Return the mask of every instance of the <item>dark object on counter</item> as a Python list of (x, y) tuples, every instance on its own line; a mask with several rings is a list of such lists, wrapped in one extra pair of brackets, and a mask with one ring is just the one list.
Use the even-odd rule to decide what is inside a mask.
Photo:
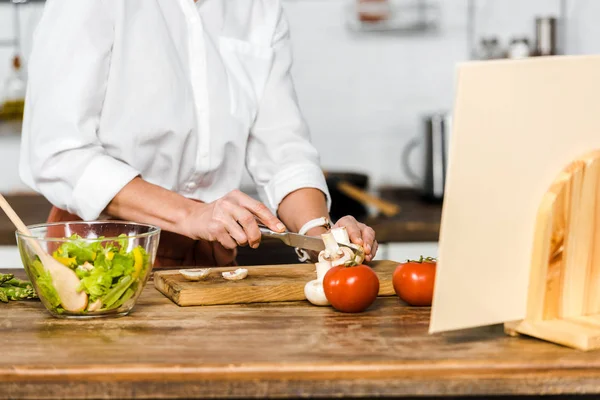
[(368, 187), (369, 180), (367, 175), (358, 173), (342, 172), (327, 172), (326, 181), (331, 197), (332, 203), (330, 215), (334, 222), (346, 215), (351, 215), (360, 221), (365, 219), (368, 215), (368, 211), (365, 205), (342, 192), (338, 187), (337, 183), (340, 181), (345, 181), (365, 191)]
[[(408, 143), (403, 152), (402, 159), (405, 172), (417, 187), (424, 199), (428, 201), (439, 202), (443, 200), (446, 177), (451, 128), (451, 114), (442, 112), (428, 115), (423, 120), (424, 127), (422, 137), (413, 139)], [(423, 175), (421, 176), (414, 172), (410, 166), (409, 159), (411, 154), (414, 149), (421, 146), (424, 147), (420, 156), (422, 164)]]
[(536, 28), (536, 37), (534, 55), (537, 56), (551, 56), (557, 54), (556, 37), (556, 33), (557, 19), (554, 17), (537, 17), (535, 22)]
[(398, 204), (383, 199), (378, 196), (368, 193), (366, 189), (360, 188), (353, 184), (337, 176), (332, 176), (326, 172), (325, 175), (327, 180), (327, 184), (331, 187), (334, 187), (343, 194), (352, 199), (366, 206), (372, 206), (380, 213), (388, 217), (395, 217), (400, 211), (400, 207)]
[(499, 41), (497, 37), (485, 37), (480, 39), (480, 47), (478, 57), (480, 60), (484, 60), (501, 59), (507, 57), (504, 51), (501, 47)]

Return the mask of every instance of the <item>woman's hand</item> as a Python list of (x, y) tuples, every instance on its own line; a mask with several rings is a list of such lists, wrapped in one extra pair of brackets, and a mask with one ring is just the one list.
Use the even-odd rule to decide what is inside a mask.
[(375, 232), (371, 227), (359, 222), (353, 216), (345, 216), (338, 220), (334, 227), (334, 228), (341, 227), (345, 227), (348, 233), (351, 242), (363, 247), (365, 252), (365, 261), (368, 262), (372, 260), (376, 255), (378, 244), (375, 238)]
[(239, 246), (249, 245), (253, 248), (257, 248), (261, 239), (261, 234), (257, 222), (261, 222), (270, 229), (277, 232), (283, 232), (287, 229), (282, 222), (272, 214), (265, 205), (238, 190), (234, 190), (223, 197), (211, 203), (199, 204), (192, 211), (186, 221), (186, 235), (193, 238), (219, 242), (222, 246), (228, 249), (233, 249)]

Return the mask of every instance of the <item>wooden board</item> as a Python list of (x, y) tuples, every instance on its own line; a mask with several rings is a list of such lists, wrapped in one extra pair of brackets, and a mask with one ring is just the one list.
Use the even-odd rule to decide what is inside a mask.
[[(467, 63), (459, 67), (450, 149), (448, 174), (441, 222), (437, 271), (430, 333), (521, 320), (526, 316), (529, 273), (533, 255), (534, 237), (537, 214), (546, 193), (562, 170), (573, 161), (590, 152), (600, 148), (600, 93), (597, 89), (600, 84), (600, 56), (561, 56), (526, 59)], [(582, 304), (557, 304), (557, 307), (581, 308)], [(581, 285), (581, 275), (564, 277)], [(585, 224), (580, 226), (582, 230), (590, 228)]]
[(505, 330), (512, 335), (517, 333), (524, 334), (583, 350), (594, 350), (600, 348), (600, 317), (598, 313), (598, 301), (600, 265), (595, 245), (600, 239), (600, 231), (597, 227), (597, 210), (600, 205), (598, 191), (600, 180), (600, 151), (594, 151), (576, 160), (564, 169), (544, 197), (541, 203), (537, 218), (529, 285), (526, 320), (505, 323)]
[[(207, 399), (374, 398), (447, 398), (481, 396), (487, 400), (497, 395), (600, 394), (600, 359), (597, 353), (576, 351), (539, 340), (507, 337), (500, 326), (486, 327), (465, 331), (428, 335), (429, 307), (408, 307), (396, 297), (379, 297), (368, 310), (359, 314), (343, 314), (330, 307), (317, 307), (305, 302), (270, 303), (203, 307), (178, 307), (151, 286), (149, 282), (130, 316), (79, 321), (51, 318), (38, 300), (0, 304), (0, 345), (5, 356), (0, 358), (0, 399)], [(24, 277), (23, 269), (10, 271)]]
[[(311, 264), (291, 264), (287, 265), (259, 266), (243, 267), (249, 270), (247, 278), (239, 281), (228, 281), (222, 278), (221, 272), (235, 270), (235, 268), (214, 268), (207, 280), (194, 282), (186, 280), (177, 270), (159, 271), (154, 272), (154, 283), (156, 288), (175, 303), (181, 306), (259, 303), (306, 300), (304, 293), (304, 287), (306, 283), (316, 278), (315, 266)], [(375, 261), (370, 265), (378, 275), (380, 282), (380, 296), (390, 296), (395, 295), (392, 284), (392, 274), (398, 263), (393, 261)]]

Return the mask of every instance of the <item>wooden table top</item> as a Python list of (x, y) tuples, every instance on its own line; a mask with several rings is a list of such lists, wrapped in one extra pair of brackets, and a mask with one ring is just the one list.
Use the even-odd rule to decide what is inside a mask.
[(305, 302), (180, 308), (161, 295), (149, 282), (132, 314), (121, 318), (78, 321), (51, 318), (37, 300), (0, 304), (0, 389), (0, 399), (17, 398), (268, 398), (321, 397), (432, 396), (600, 393), (600, 359), (598, 352), (585, 353), (529, 338), (505, 337), (501, 325), (428, 336), (429, 309), (405, 307), (397, 298), (379, 298), (368, 312), (355, 315), (339, 313), (328, 307), (315, 307)]

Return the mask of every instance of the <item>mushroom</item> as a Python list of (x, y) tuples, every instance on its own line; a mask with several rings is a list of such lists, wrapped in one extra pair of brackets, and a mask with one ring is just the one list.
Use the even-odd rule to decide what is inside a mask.
[(92, 303), (88, 305), (87, 310), (91, 312), (92, 312), (96, 311), (100, 309), (102, 305), (102, 300), (100, 299), (98, 299)]
[(304, 288), (304, 293), (308, 301), (314, 305), (321, 306), (326, 306), (330, 304), (328, 300), (325, 295), (323, 285), (323, 279), (328, 270), (332, 267), (331, 263), (327, 261), (323, 262), (319, 262), (315, 264), (316, 268), (317, 275), (317, 279), (311, 281), (306, 284)]
[(321, 235), (326, 248), (319, 255), (319, 262), (330, 261), (332, 266), (355, 264), (361, 264), (364, 260), (364, 251), (362, 247), (351, 243), (350, 241), (345, 227), (331, 229), (333, 230), (329, 232)]
[(210, 272), (210, 268), (205, 268), (201, 269), (192, 269), (184, 270), (186, 269), (179, 270), (179, 273), (185, 277), (187, 279), (191, 281), (197, 281), (204, 280), (209, 276)]
[(92, 271), (94, 268), (94, 266), (88, 262), (86, 261), (85, 263), (79, 266), (80, 269), (88, 272)]
[(229, 280), (241, 280), (246, 278), (248, 273), (248, 269), (239, 268), (234, 271), (230, 271), (222, 272), (222, 275), (224, 279)]

